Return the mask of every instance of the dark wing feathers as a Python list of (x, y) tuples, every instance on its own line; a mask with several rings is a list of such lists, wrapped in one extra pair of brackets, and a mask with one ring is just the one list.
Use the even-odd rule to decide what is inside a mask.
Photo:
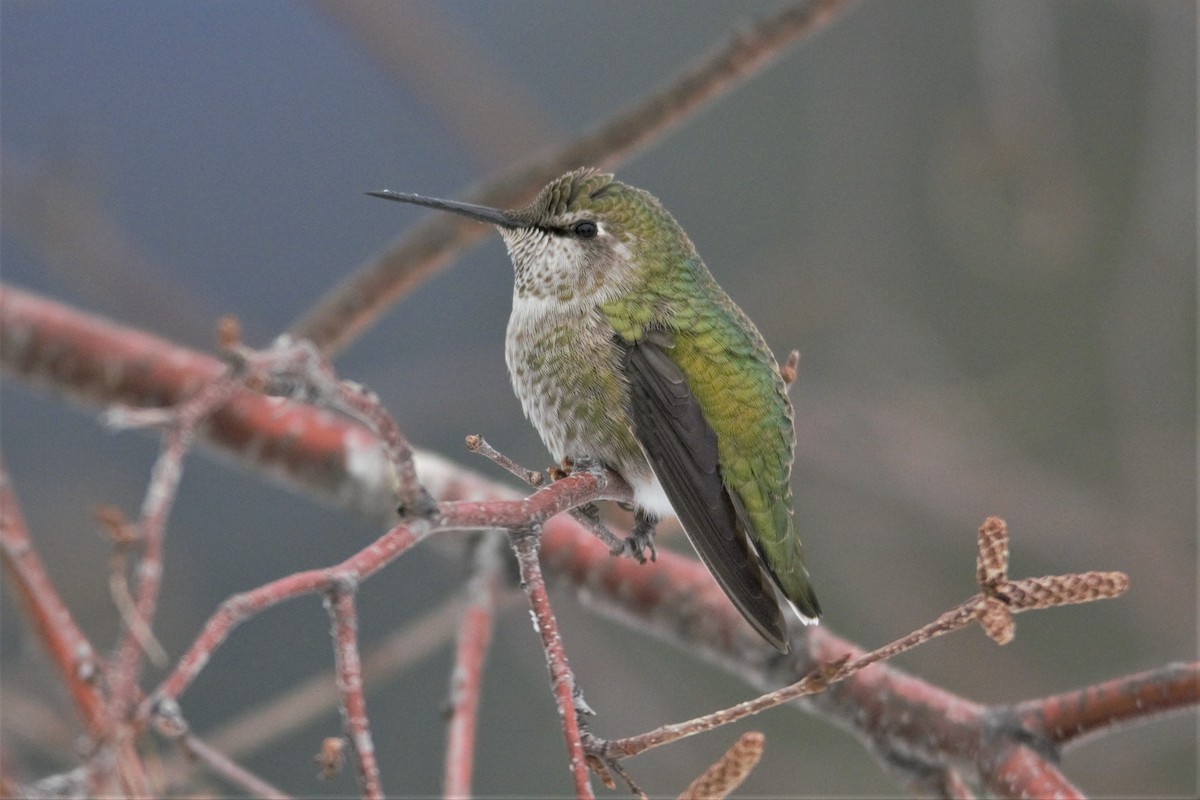
[(739, 611), (766, 640), (782, 652), (789, 651), (785, 623), (768, 576), (760, 564), (736, 507), (722, 479), (718, 459), (717, 436), (704, 417), (700, 404), (689, 388), (685, 376), (660, 345), (649, 338), (626, 346), (625, 372), (630, 384), (633, 430), (697, 553)]

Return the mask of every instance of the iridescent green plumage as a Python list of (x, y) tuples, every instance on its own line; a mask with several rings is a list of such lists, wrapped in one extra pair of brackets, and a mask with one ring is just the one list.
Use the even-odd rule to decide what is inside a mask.
[(715, 282), (684, 232), (654, 197), (593, 170), (576, 170), (550, 183), (529, 206), (507, 212), (390, 193), (381, 196), (443, 208), (498, 225), (515, 267), (513, 309), (505, 348), (514, 390), (555, 459), (590, 457), (622, 474), (634, 489), (635, 504), (648, 518), (676, 511), (698, 553), (739, 610), (770, 643), (786, 652), (788, 635), (771, 584), (776, 585), (806, 621), (815, 621), (821, 610), (810, 585), (794, 523), (790, 479), (794, 450), (792, 409), (777, 363), (755, 326)]

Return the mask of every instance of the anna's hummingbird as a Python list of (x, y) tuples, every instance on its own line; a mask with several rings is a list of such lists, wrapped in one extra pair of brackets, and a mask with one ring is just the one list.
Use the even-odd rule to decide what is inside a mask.
[(497, 226), (515, 268), (513, 304), (506, 337), (506, 360), (517, 398), (555, 460), (592, 460), (619, 473), (632, 488), (637, 521), (631, 545), (639, 558), (659, 517), (675, 512), (700, 557), (739, 611), (767, 641), (784, 653), (790, 646), (774, 587), (778, 587), (805, 622), (816, 622), (821, 610), (809, 580), (794, 522), (790, 481), (795, 441), (792, 408), (775, 359), (756, 327), (717, 284), (682, 228), (652, 195), (594, 170), (581, 168), (550, 182), (530, 205), (509, 211), (388, 191), (370, 193), (376, 196), (449, 211)]

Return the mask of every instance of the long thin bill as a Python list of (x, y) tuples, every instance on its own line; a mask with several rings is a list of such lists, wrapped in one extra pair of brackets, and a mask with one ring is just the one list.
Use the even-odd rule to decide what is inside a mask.
[(482, 222), (509, 228), (521, 227), (520, 223), (510, 217), (502, 210), (473, 204), (427, 197), (415, 194), (397, 192), (389, 190), (367, 192), (368, 195), (385, 199), (424, 206), (454, 213)]

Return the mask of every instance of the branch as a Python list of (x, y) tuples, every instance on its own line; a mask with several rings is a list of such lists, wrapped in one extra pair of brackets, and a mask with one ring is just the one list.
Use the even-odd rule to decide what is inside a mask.
[[(205, 742), (209, 749), (227, 758), (244, 758), (315, 721), (337, 706), (340, 698), (336, 688), (336, 671), (330, 670), (315, 675), (285, 689), (277, 695), (258, 705), (250, 706), (206, 735)], [(450, 640), (461, 613), (459, 604), (449, 600), (412, 621), (374, 645), (363, 657), (363, 674), (366, 687), (378, 686), (432, 653), (440, 646)], [(338, 772), (344, 755), (342, 751), (345, 741), (340, 737), (327, 737), (317, 757), (321, 776), (327, 778)], [(194, 761), (177, 758), (166, 763), (170, 785), (181, 785), (194, 766)], [(516, 601), (516, 595), (508, 595), (501, 600), (500, 607), (505, 610)], [(263, 794), (250, 789), (250, 794)]]
[(201, 739), (190, 734), (185, 734), (180, 740), (181, 745), (189, 757), (202, 761), (208, 768), (251, 796), (276, 800), (289, 800), (291, 796), (239, 765), (219, 750), (211, 746)]
[(517, 556), (522, 585), (529, 600), (546, 657), (553, 691), (559, 709), (576, 796), (582, 800), (594, 797), (589, 778), (589, 769), (582, 742), (576, 707), (576, 684), (567, 662), (565, 650), (555, 617), (551, 608), (539, 560), (540, 533), (532, 526), (526, 530), (514, 532), (510, 537)]
[[(797, 682), (749, 701), (681, 723), (662, 726), (645, 734), (618, 740), (594, 742), (595, 754), (604, 760), (634, 756), (647, 750), (728, 724), (787, 702), (824, 691), (831, 685), (852, 677), (868, 667), (901, 654), (933, 639), (977, 622), (1001, 645), (1011, 640), (1013, 629), (1010, 613), (1116, 597), (1128, 590), (1128, 578), (1121, 573), (1085, 573), (1012, 581), (1007, 580), (1008, 541), (1006, 524), (993, 516), (980, 527), (977, 576), (983, 591), (926, 625), (892, 643), (853, 658), (848, 655), (832, 663), (819, 663), (816, 669)], [(1053, 591), (1033, 593), (1024, 590), (1025, 586), (1054, 587)]]
[(331, 616), (338, 690), (341, 696), (340, 706), (346, 738), (354, 751), (360, 786), (366, 800), (382, 800), (383, 794), (366, 708), (357, 633), (358, 624), (355, 598), (357, 576), (340, 574), (332, 577), (326, 592), (326, 606)]
[(94, 759), (83, 772), (73, 771), (63, 779), (73, 785), (82, 774), (89, 792), (94, 794), (124, 791), (134, 794), (146, 794), (152, 791), (141, 759), (125, 729), (119, 725), (101, 688), (107, 667), (97, 655), (52, 584), (30, 537), (6, 471), (0, 460), (0, 560), (42, 644), (72, 699), (88, 733), (90, 747), (107, 757)]
[(998, 711), (998, 715), (1009, 716), (1024, 729), (1037, 732), (1044, 741), (1055, 748), (1076, 745), (1089, 738), (1119, 725), (1134, 722), (1144, 722), (1155, 716), (1164, 715), (1200, 705), (1200, 661), (1182, 664), (1174, 664), (1056, 695), (1024, 702)]
[(450, 692), (450, 705), (443, 795), (447, 798), (471, 796), (471, 780), (473, 768), (476, 725), (486, 658), (491, 639), (500, 581), (500, 561), (497, 535), (489, 533), (474, 541), (471, 575), (466, 586), (467, 603), (463, 612), (456, 650)]
[(0, 556), (11, 587), (20, 599), (38, 637), (73, 701), (80, 717), (93, 740), (98, 741), (110, 728), (102, 695), (96, 685), (102, 667), (90, 642), (76, 625), (73, 617), (51, 582), (29, 535), (18, 503), (5, 469), (0, 460)]
[(329, 591), (336, 582), (352, 579), (359, 582), (378, 571), (427, 536), (433, 527), (429, 520), (423, 518), (404, 521), (391, 529), (365, 549), (332, 568), (310, 570), (290, 575), (229, 598), (206, 623), (200, 635), (144, 705), (141, 715), (178, 715), (174, 704), (208, 662), (212, 654), (241, 623), (268, 608), (303, 595)]
[(401, 515), (429, 515), (435, 511), (435, 502), (418, 480), (414, 465), (412, 448), (376, 394), (355, 382), (338, 379), (331, 365), (309, 341), (297, 341), (286, 335), (279, 337), (269, 348), (259, 351), (248, 349), (236, 340), (236, 332), (227, 329), (237, 324), (225, 318), (224, 348), (234, 360), (236, 372), (245, 375), (251, 382), (260, 381), (268, 394), (307, 400), (334, 409), (360, 422), (375, 435), (392, 470)]
[[(179, 405), (196, 392), (197, 388), (220, 379), (229, 365), (215, 357), (176, 346), (160, 338), (77, 311), (27, 292), (0, 284), (0, 369), (49, 388), (89, 407), (106, 408), (116, 404), (141, 407)], [(302, 493), (380, 519), (394, 515), (394, 482), (380, 444), (363, 426), (320, 412), (313, 405), (272, 398), (244, 387), (236, 389), (228, 401), (209, 418), (200, 435), (244, 464)]]
[(127, 630), (118, 647), (111, 672), (111, 713), (114, 719), (124, 719), (136, 693), (146, 634), (152, 632), (163, 571), (163, 540), (167, 517), (174, 502), (182, 475), (183, 460), (196, 436), (199, 427), (239, 386), (224, 374), (201, 386), (192, 397), (168, 409), (141, 409), (113, 408), (104, 417), (111, 427), (165, 427), (162, 447), (151, 472), (138, 523), (138, 539), (142, 549), (135, 570), (137, 580), (131, 619)]

